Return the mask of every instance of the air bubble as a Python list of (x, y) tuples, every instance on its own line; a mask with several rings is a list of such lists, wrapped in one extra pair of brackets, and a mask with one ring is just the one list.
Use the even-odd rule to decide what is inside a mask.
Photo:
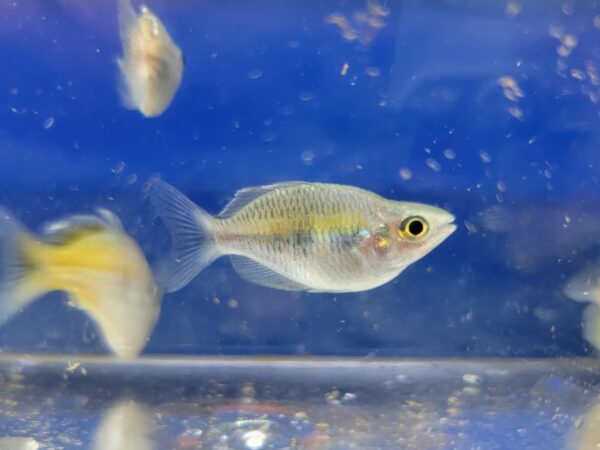
[(262, 77), (263, 73), (260, 69), (255, 69), (248, 72), (248, 78), (252, 80), (256, 80)]
[(53, 127), (55, 121), (53, 117), (48, 117), (43, 123), (43, 127), (46, 131), (47, 130)]
[(308, 165), (312, 164), (313, 160), (315, 156), (314, 152), (311, 150), (304, 150), (300, 155), (301, 160), (305, 163), (304, 164)]
[(371, 77), (376, 77), (380, 76), (380, 69), (379, 69), (376, 67), (368, 67), (365, 71), (366, 74)]
[(399, 175), (402, 180), (407, 181), (411, 179), (413, 175), (411, 170), (405, 167), (399, 170)]
[(440, 172), (441, 170), (441, 166), (439, 162), (434, 159), (430, 158), (427, 158), (425, 162), (428, 167), (435, 172)]
[(456, 157), (456, 152), (453, 150), (449, 148), (448, 148), (443, 151), (443, 155), (446, 159), (450, 160), (454, 160)]
[(492, 157), (489, 153), (485, 151), (481, 151), (480, 154), (480, 158), (483, 163), (489, 163), (492, 161)]

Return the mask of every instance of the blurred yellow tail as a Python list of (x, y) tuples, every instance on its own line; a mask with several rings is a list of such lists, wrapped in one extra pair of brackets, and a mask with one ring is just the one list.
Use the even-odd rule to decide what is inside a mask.
[(12, 213), (0, 207), (0, 324), (5, 323), (15, 314), (21, 311), (30, 303), (46, 291), (44, 279), (43, 272), (36, 262), (30, 245), (35, 242)]

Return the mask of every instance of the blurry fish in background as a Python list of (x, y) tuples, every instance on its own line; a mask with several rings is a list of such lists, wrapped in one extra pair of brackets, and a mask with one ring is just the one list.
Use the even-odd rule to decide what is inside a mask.
[(43, 241), (32, 235), (7, 210), (0, 210), (0, 309), (0, 324), (4, 323), (36, 299), (50, 291), (66, 291), (72, 304), (86, 312), (97, 323), (106, 343), (121, 358), (131, 358), (137, 356), (146, 343), (158, 318), (162, 291), (154, 281), (153, 275), (143, 254), (135, 241), (125, 233), (118, 218), (108, 210), (100, 209), (97, 215), (77, 215), (45, 226)]
[(229, 254), (233, 265), (241, 278), (268, 287), (292, 291), (329, 292), (355, 292), (375, 288), (393, 279), (409, 265), (426, 255), (455, 231), (454, 216), (444, 210), (423, 204), (389, 200), (360, 188), (332, 184), (292, 182), (242, 189), (217, 217), (212, 217), (171, 186), (159, 180), (151, 187), (150, 198), (158, 213), (171, 231), (172, 249), (167, 265), (167, 291), (172, 292), (182, 288), (215, 259)]
[(328, 15), (325, 19), (327, 23), (337, 26), (342, 34), (344, 40), (351, 42), (356, 40), (366, 46), (370, 45), (375, 39), (380, 31), (386, 26), (386, 20), (390, 13), (389, 8), (375, 1), (368, 1), (367, 6), (365, 10), (355, 11), (352, 18), (347, 18), (344, 14), (337, 12)]
[(479, 233), (483, 236), (489, 236), (489, 232), (501, 235), (506, 242), (488, 256), (502, 262), (511, 269), (523, 273), (530, 274), (546, 270), (560, 261), (572, 260), (579, 253), (584, 254), (598, 245), (597, 231), (600, 226), (600, 215), (595, 214), (596, 203), (582, 202), (580, 198), (569, 197), (562, 202), (549, 207), (528, 203), (520, 205), (492, 205), (468, 218), (471, 233)]
[(152, 450), (156, 448), (154, 437), (156, 431), (156, 427), (153, 415), (148, 408), (131, 400), (122, 400), (110, 409), (105, 415), (95, 434), (92, 450)]
[(479, 221), (484, 228), (496, 233), (505, 233), (512, 230), (518, 222), (512, 211), (509, 209), (500, 205), (493, 205), (479, 213)]
[(118, 10), (120, 32), (123, 49), (123, 57), (118, 60), (121, 77), (120, 91), (123, 103), (126, 107), (139, 110), (145, 117), (156, 117), (163, 113), (171, 102), (181, 82), (184, 63), (182, 52), (174, 43), (161, 21), (145, 6), (141, 6), (139, 16), (134, 10), (129, 0), (118, 0)]
[(0, 450), (37, 450), (41, 448), (40, 444), (36, 440), (32, 438), (26, 437), (0, 437)]
[(573, 300), (581, 302), (590, 302), (591, 304), (586, 307), (583, 313), (583, 336), (596, 350), (600, 350), (600, 266), (594, 265), (586, 269), (571, 279), (565, 287), (564, 292), (566, 296)]

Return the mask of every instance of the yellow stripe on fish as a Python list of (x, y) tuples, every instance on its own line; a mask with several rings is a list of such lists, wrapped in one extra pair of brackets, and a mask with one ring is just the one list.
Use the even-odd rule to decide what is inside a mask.
[(227, 233), (250, 236), (290, 236), (307, 233), (314, 233), (317, 238), (321, 239), (332, 233), (343, 234), (350, 234), (367, 225), (367, 223), (360, 215), (352, 214), (321, 216), (305, 216), (300, 213), (286, 214), (285, 220), (275, 217), (259, 220), (245, 227), (238, 227), (234, 220), (227, 229)]

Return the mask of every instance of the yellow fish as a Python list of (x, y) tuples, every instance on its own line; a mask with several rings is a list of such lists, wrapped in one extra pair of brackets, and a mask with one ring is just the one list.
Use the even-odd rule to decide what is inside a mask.
[(97, 215), (79, 215), (51, 223), (45, 227), (43, 240), (31, 234), (7, 210), (0, 210), (0, 296), (0, 324), (4, 323), (36, 299), (51, 291), (63, 291), (67, 293), (72, 303), (87, 313), (97, 324), (106, 343), (118, 357), (129, 358), (137, 356), (146, 343), (159, 315), (162, 290), (155, 282), (149, 266), (137, 243), (126, 234), (118, 218), (108, 210), (100, 209)]
[(150, 11), (148, 7), (142, 5), (139, 16), (133, 8), (129, 0), (118, 0), (119, 6), (119, 25), (123, 51), (123, 57), (117, 60), (121, 75), (120, 93), (124, 105), (129, 108), (138, 110), (146, 117), (155, 117), (160, 115), (170, 104), (181, 82), (184, 63), (182, 52), (175, 44), (164, 26), (155, 14)]

